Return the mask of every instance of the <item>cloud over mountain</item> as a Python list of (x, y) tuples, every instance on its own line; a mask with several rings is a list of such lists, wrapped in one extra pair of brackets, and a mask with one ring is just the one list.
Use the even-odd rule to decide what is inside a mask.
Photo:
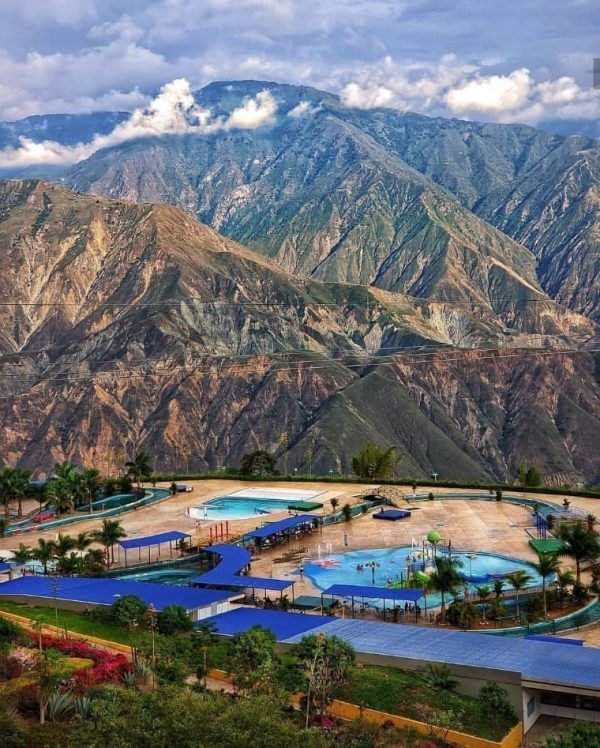
[(260, 92), (254, 97), (248, 98), (227, 116), (214, 116), (210, 110), (203, 108), (196, 103), (188, 81), (184, 79), (177, 79), (163, 86), (158, 96), (145, 107), (136, 109), (126, 121), (119, 124), (108, 134), (95, 136), (90, 142), (68, 146), (49, 140), (37, 142), (25, 137), (19, 138), (20, 147), (0, 150), (0, 168), (29, 166), (35, 164), (71, 164), (84, 160), (98, 150), (140, 138), (195, 133), (200, 135), (213, 133), (219, 130), (254, 129), (272, 121), (277, 111), (277, 105), (272, 95), (266, 90)]
[(81, 0), (78, 4), (61, 0), (5, 0), (0, 35), (0, 120), (16, 120), (34, 114), (91, 112), (103, 110), (135, 110), (155, 95), (164, 82), (186, 77), (195, 89), (214, 80), (251, 79), (307, 84), (339, 93), (353, 106), (374, 107), (383, 105), (435, 115), (538, 123), (550, 120), (568, 121), (581, 119), (593, 124), (600, 114), (600, 94), (591, 87), (592, 58), (597, 56), (598, 6), (595, 2), (550, 0), (525, 3), (512, 0), (482, 8), (473, 0), (329, 0), (205, 0)]

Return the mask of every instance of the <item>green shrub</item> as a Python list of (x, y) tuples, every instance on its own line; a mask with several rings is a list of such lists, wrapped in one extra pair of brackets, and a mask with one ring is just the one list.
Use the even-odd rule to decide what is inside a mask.
[(6, 643), (14, 643), (19, 637), (21, 630), (19, 626), (11, 621), (0, 616), (0, 645)]
[(182, 632), (191, 631), (193, 627), (193, 622), (185, 609), (180, 605), (168, 605), (163, 610), (158, 613), (157, 620), (158, 629), (159, 633), (166, 635), (171, 635), (178, 632)]
[(147, 610), (147, 606), (137, 595), (126, 595), (117, 599), (111, 607), (112, 615), (114, 619), (119, 625), (130, 628), (140, 624)]
[(503, 719), (509, 720), (513, 722), (517, 722), (517, 716), (509, 697), (508, 691), (495, 682), (489, 682), (480, 689), (479, 696), (480, 706), (482, 713), (486, 718), (495, 723)]

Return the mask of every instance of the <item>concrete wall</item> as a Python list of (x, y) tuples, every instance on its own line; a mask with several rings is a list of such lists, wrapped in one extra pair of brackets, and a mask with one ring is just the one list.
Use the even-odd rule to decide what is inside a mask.
[(523, 688), (523, 696), (522, 717), (524, 732), (527, 733), (528, 731), (542, 714), (541, 693), (538, 691), (531, 689)]

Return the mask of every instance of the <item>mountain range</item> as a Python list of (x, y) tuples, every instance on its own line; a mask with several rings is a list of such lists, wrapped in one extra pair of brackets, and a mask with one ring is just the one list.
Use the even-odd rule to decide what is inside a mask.
[[(0, 182), (0, 248), (2, 296), (12, 302), (0, 308), (0, 411), (7, 435), (0, 458), (40, 470), (63, 458), (103, 464), (114, 449), (148, 448), (165, 468), (186, 458), (195, 470), (235, 463), (247, 449), (262, 446), (280, 453), (279, 434), (289, 433), (288, 467), (306, 468), (306, 448), (313, 445), (315, 471), (349, 471), (351, 457), (365, 440), (398, 445), (404, 454), (399, 473), (423, 476), (436, 469), (443, 478), (512, 478), (520, 461), (537, 463), (548, 480), (599, 482), (600, 381), (596, 354), (600, 308), (600, 145), (593, 139), (552, 135), (529, 127), (443, 120), (383, 109), (365, 111), (345, 108), (335, 96), (312, 89), (261, 82), (214, 83), (195, 94), (198, 103), (223, 114), (266, 89), (278, 103), (274, 121), (258, 129), (141, 138), (105, 149), (69, 168), (24, 171), (50, 177), (75, 193), (32, 178)], [(90, 115), (59, 115), (0, 125), (0, 147), (16, 144), (19, 136), (52, 138), (69, 146), (110, 130), (128, 116), (122, 112)]]

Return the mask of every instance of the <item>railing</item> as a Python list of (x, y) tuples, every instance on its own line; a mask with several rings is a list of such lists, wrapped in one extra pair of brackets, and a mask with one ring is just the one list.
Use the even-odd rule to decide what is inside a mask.
[(6, 536), (25, 534), (34, 531), (38, 532), (52, 529), (92, 519), (100, 519), (119, 515), (124, 513), (147, 505), (162, 500), (171, 496), (170, 490), (158, 488), (146, 489), (143, 498), (137, 500), (127, 504), (109, 509), (92, 513), (92, 514), (81, 512), (77, 515), (73, 515), (59, 519), (40, 523), (32, 526), (26, 530), (21, 530), (17, 527), (7, 529)]

